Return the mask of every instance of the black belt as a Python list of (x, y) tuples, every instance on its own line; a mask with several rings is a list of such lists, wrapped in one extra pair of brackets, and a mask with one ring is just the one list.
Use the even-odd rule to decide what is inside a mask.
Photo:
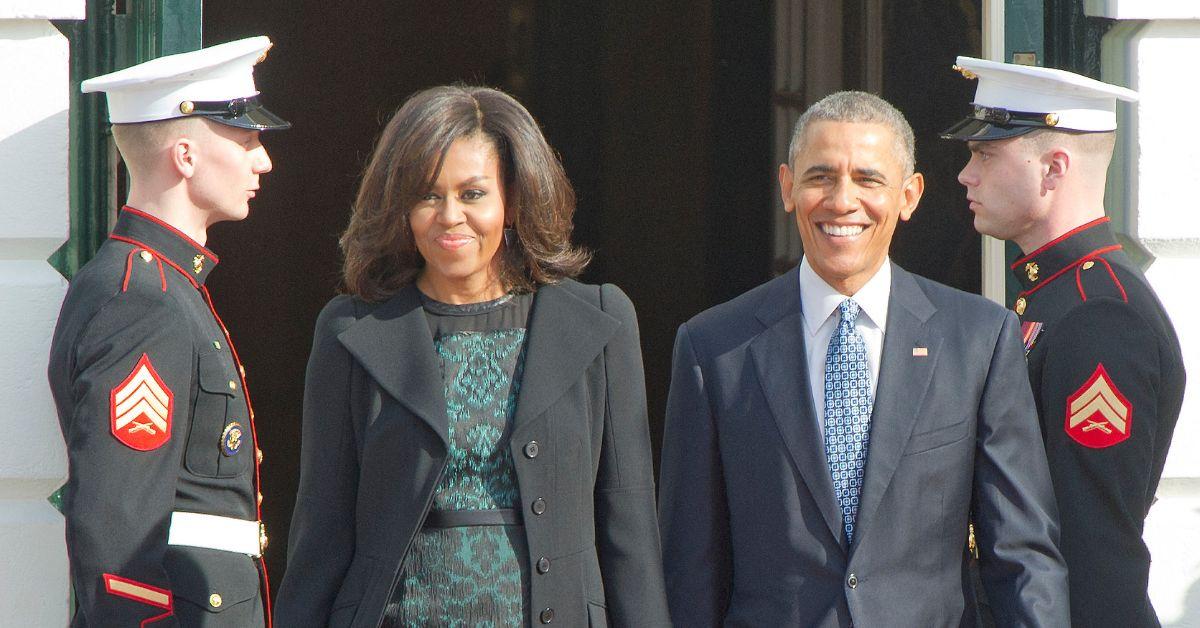
[(515, 525), (520, 525), (522, 521), (520, 514), (516, 509), (492, 509), (488, 510), (431, 510), (428, 514), (424, 524), (425, 528), (447, 528), (477, 526)]

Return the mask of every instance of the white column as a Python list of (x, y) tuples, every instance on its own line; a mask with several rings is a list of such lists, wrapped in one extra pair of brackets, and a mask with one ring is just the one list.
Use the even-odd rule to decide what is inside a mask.
[(62, 517), (46, 499), (66, 480), (66, 457), (46, 377), (49, 344), (66, 282), (45, 260), (66, 238), (69, 219), (68, 190), (68, 42), (48, 20), (84, 18), (84, 0), (0, 0), (0, 125), (0, 436), (4, 444), (0, 459), (0, 609), (0, 626), (64, 626), (68, 620), (69, 586)]
[(1146, 523), (1145, 538), (1151, 552), (1150, 596), (1164, 626), (1200, 626), (1200, 459), (1194, 453), (1200, 445), (1200, 292), (1196, 287), (1200, 277), (1200, 204), (1194, 191), (1200, 178), (1200, 127), (1191, 111), (1200, 103), (1200, 5), (1196, 0), (1087, 0), (1087, 14), (1120, 20), (1102, 41), (1102, 78), (1140, 91), (1142, 100), (1119, 111), (1121, 130), (1105, 201), (1118, 232), (1127, 237), (1127, 248), (1148, 258), (1147, 276), (1170, 315), (1180, 339), (1190, 380), (1158, 494)]

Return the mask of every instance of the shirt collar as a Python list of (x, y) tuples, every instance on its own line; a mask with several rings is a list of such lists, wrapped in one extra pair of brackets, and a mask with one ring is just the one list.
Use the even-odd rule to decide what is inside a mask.
[(129, 243), (150, 252), (182, 274), (196, 287), (202, 286), (209, 274), (219, 261), (216, 255), (161, 219), (126, 205), (121, 211), (110, 238)]
[(814, 335), (817, 331), (845, 299), (852, 298), (859, 304), (861, 310), (882, 332), (885, 328), (890, 294), (891, 276), (891, 267), (890, 258), (885, 259), (883, 264), (880, 268), (859, 291), (849, 297), (840, 293), (816, 274), (805, 255), (801, 262), (798, 274), (800, 286), (802, 311), (806, 330), (809, 335)]
[(1073, 229), (1029, 254), (1015, 261), (1010, 268), (1022, 289), (1022, 294), (1030, 294), (1087, 258), (1120, 249), (1113, 233), (1107, 217), (1102, 217)]

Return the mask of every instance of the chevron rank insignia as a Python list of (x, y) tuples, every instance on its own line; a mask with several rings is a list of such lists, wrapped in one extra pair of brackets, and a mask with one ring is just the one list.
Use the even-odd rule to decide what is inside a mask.
[(1067, 399), (1065, 430), (1070, 437), (1080, 444), (1090, 448), (1103, 448), (1115, 445), (1128, 439), (1132, 425), (1132, 406), (1114, 385), (1103, 364), (1099, 364), (1089, 380)]
[(123, 444), (135, 450), (148, 451), (160, 447), (169, 440), (172, 426), (173, 394), (156, 372), (148, 356), (144, 353), (127, 378), (110, 392), (110, 426), (112, 434)]

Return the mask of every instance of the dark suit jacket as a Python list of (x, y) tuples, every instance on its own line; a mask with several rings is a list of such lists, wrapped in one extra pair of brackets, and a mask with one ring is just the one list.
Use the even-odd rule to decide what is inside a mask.
[[(552, 609), (554, 626), (659, 626), (668, 624), (656, 518), (643, 372), (635, 313), (626, 295), (611, 285), (597, 287), (566, 281), (539, 288), (532, 307), (525, 365), (510, 444), (518, 482), (531, 563), (544, 556), (551, 562), (547, 574), (531, 574), (530, 623), (538, 626), (544, 609)], [(336, 297), (320, 315), (308, 367), (304, 412), (301, 480), (290, 534), (289, 561), (276, 606), (277, 626), (377, 627), (410, 543), (422, 524), (447, 457), (448, 426), (440, 369), (417, 290), (411, 285), (377, 307), (348, 297)], [(536, 457), (524, 455), (530, 440), (540, 443)], [(530, 505), (544, 499), (545, 513), (536, 515)]]
[[(964, 564), (969, 511), (974, 508), (985, 582), (1000, 626), (1068, 626), (1066, 571), (1059, 551), (1057, 515), (1014, 316), (997, 305), (894, 268), (862, 497), (853, 545), (847, 548), (808, 383), (798, 278), (795, 270), (690, 320), (678, 332), (662, 457), (660, 506), (668, 596), (676, 626), (805, 626), (920, 627), (959, 626), (965, 613)], [(914, 348), (926, 348), (927, 356), (914, 355)]]

